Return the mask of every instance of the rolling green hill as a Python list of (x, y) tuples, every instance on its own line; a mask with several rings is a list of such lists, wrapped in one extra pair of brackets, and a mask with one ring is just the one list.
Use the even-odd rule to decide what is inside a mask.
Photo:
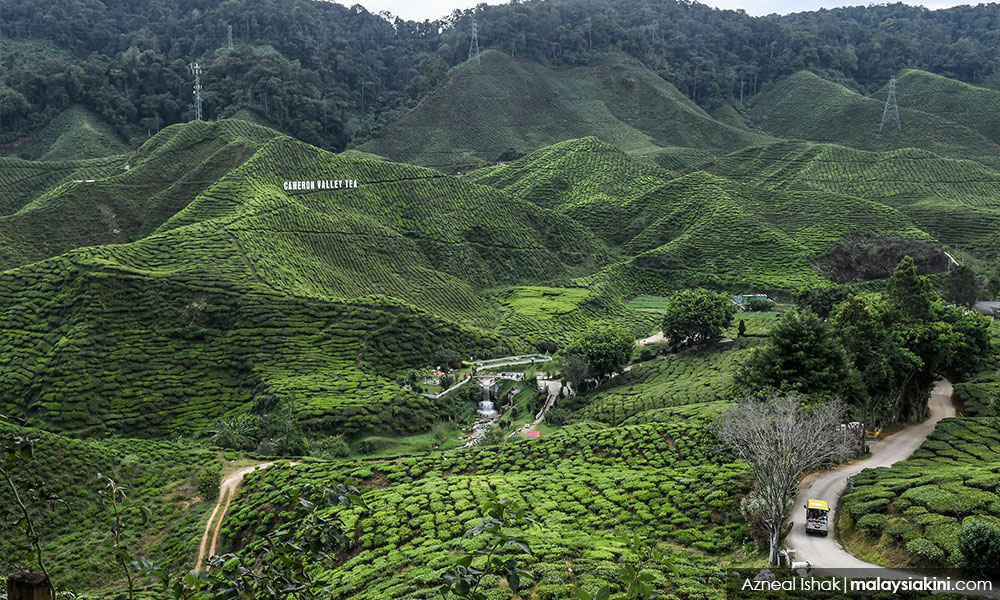
[[(968, 128), (986, 137), (995, 142), (1000, 143), (1000, 91), (980, 87), (924, 71), (912, 69), (903, 71), (896, 80), (896, 94), (899, 107), (928, 113)], [(874, 94), (874, 98), (885, 98), (888, 91), (888, 85)]]
[(811, 188), (776, 188), (751, 181), (736, 182), (700, 171), (676, 178), (670, 172), (642, 163), (594, 137), (564, 142), (536, 152), (508, 165), (485, 168), (472, 173), (467, 177), (497, 187), (513, 195), (552, 208), (587, 226), (629, 259), (577, 283), (585, 287), (597, 285), (596, 280), (607, 278), (610, 286), (599, 286), (602, 294), (617, 292), (627, 296), (690, 285), (706, 285), (726, 289), (748, 286), (764, 289), (787, 289), (820, 281), (824, 275), (815, 267), (816, 260), (845, 240), (879, 238), (934, 241), (903, 213), (885, 204)]
[(59, 187), (37, 196), (14, 214), (0, 218), (0, 268), (10, 268), (57, 255), (78, 247), (134, 241), (148, 235), (226, 173), (252, 156), (263, 142), (277, 135), (274, 131), (241, 121), (229, 121), (222, 123), (197, 123), (167, 128), (141, 147), (123, 170), (98, 172), (87, 178), (68, 181)]
[[(417, 430), (442, 415), (443, 405), (399, 388), (394, 379), (404, 369), (428, 364), (438, 350), (453, 349), (464, 355), (500, 352), (506, 343), (483, 329), (495, 321), (485, 289), (576, 276), (608, 262), (611, 252), (582, 226), (565, 217), (489, 188), (418, 167), (335, 155), (240, 121), (172, 126), (145, 144), (129, 171), (86, 185), (66, 185), (36, 200), (8, 219), (11, 235), (35, 261), (0, 274), (0, 327), (5, 333), (0, 362), (12, 366), (2, 373), (2, 409), (57, 429), (81, 432), (128, 431), (145, 435), (205, 431), (219, 417), (267, 394), (292, 401), (306, 425), (350, 433), (365, 430)], [(119, 194), (115, 214), (131, 209), (128, 234), (140, 239), (130, 243), (107, 243), (107, 224), (73, 216), (97, 214), (113, 192)], [(357, 179), (358, 188), (294, 193), (283, 190), (283, 181)], [(64, 254), (42, 261), (58, 241)], [(38, 252), (37, 238), (59, 238)]]
[(653, 154), (661, 147), (731, 150), (767, 140), (766, 136), (717, 122), (670, 84), (633, 60), (617, 54), (605, 55), (590, 66), (556, 70), (530, 60), (514, 59), (498, 51), (483, 52), (481, 64), (471, 62), (454, 67), (447, 80), (395, 123), (384, 125), (380, 134), (358, 148), (399, 161), (453, 171), (495, 162), (507, 149), (525, 153), (570, 138), (596, 136), (630, 153)]
[(983, 261), (993, 261), (1000, 253), (1000, 172), (973, 161), (946, 159), (923, 150), (905, 149), (881, 153), (866, 152), (834, 145), (799, 142), (788, 142), (742, 150), (717, 160), (705, 168), (727, 178), (773, 190), (817, 190), (876, 201), (896, 208), (941, 242), (969, 253)]
[(11, 215), (19, 210), (32, 200), (49, 192), (61, 185), (75, 180), (102, 179), (120, 172), (126, 163), (126, 156), (114, 156), (105, 158), (77, 161), (47, 162), (27, 161), (15, 158), (0, 158), (0, 172), (3, 178), (0, 182), (0, 217)]
[(885, 96), (866, 97), (808, 72), (800, 72), (781, 81), (755, 97), (749, 113), (754, 124), (778, 137), (833, 143), (870, 151), (885, 151), (911, 147), (921, 148), (942, 156), (971, 159), (995, 167), (1000, 166), (1000, 146), (975, 127), (967, 127), (935, 115), (900, 105), (901, 130), (889, 128), (879, 134), (879, 127), (885, 104)]
[(73, 106), (64, 111), (38, 132), (28, 137), (0, 146), (0, 156), (21, 158), (26, 160), (63, 161), (105, 157), (127, 153), (128, 147), (118, 133), (108, 124), (87, 109), (79, 106)]

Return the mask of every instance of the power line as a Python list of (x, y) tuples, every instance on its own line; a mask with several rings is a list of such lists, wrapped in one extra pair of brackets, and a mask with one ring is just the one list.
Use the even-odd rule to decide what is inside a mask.
[(472, 24), (471, 38), (468, 61), (472, 61), (474, 58), (477, 64), (481, 64), (480, 57), (480, 52), (478, 40), (478, 29), (477, 22), (473, 19)]
[(894, 122), (898, 130), (901, 130), (900, 120), (898, 107), (896, 99), (895, 86), (895, 77), (892, 75), (889, 85), (889, 90), (879, 130), (880, 134), (888, 120)]
[(191, 71), (195, 77), (194, 89), (195, 107), (195, 120), (200, 121), (202, 120), (202, 101), (201, 94), (202, 86), (200, 82), (200, 77), (202, 70), (199, 64), (196, 61), (191, 67)]

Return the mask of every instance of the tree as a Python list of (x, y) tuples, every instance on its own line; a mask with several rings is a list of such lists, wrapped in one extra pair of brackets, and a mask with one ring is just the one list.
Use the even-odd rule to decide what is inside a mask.
[(902, 332), (902, 314), (884, 298), (856, 296), (852, 295), (838, 307), (830, 321), (834, 334), (844, 349), (848, 360), (860, 379), (861, 388), (855, 396), (860, 409), (862, 423), (872, 426), (880, 416), (892, 421), (896, 416), (889, 411), (899, 405), (908, 385), (924, 365), (923, 360), (907, 347)]
[(973, 308), (982, 291), (982, 286), (975, 272), (969, 267), (965, 265), (954, 265), (949, 269), (944, 282), (944, 295), (947, 301), (968, 308)]
[(897, 266), (887, 282), (886, 292), (888, 297), (903, 313), (907, 318), (914, 319), (925, 318), (929, 313), (931, 303), (936, 297), (930, 282), (927, 278), (918, 275), (913, 259), (906, 255)]
[(785, 313), (774, 325), (766, 344), (753, 350), (748, 360), (737, 375), (738, 383), (750, 394), (764, 395), (770, 390), (779, 390), (817, 397), (823, 397), (841, 394), (850, 389), (853, 382), (844, 351), (828, 325), (811, 312), (794, 310)]
[(754, 489), (751, 495), (761, 524), (765, 527), (770, 544), (769, 557), (771, 563), (776, 563), (779, 538), (783, 524), (789, 513), (801, 476), (821, 466), (838, 463), (850, 456), (851, 441), (839, 427), (847, 412), (847, 406), (840, 400), (835, 398), (822, 405), (806, 407), (795, 396), (772, 396), (763, 401), (747, 398), (723, 416), (717, 430), (718, 439), (749, 464), (754, 481)]
[(678, 291), (672, 296), (666, 306), (662, 323), (664, 334), (675, 344), (686, 343), (695, 344), (709, 341), (721, 335), (722, 331), (732, 323), (732, 319), (737, 310), (727, 295), (700, 289)]
[(576, 355), (566, 355), (561, 358), (559, 365), (560, 372), (575, 393), (581, 392), (583, 384), (590, 375), (586, 358)]
[(746, 333), (747, 328), (745, 322), (745, 320), (741, 319), (738, 324), (737, 337), (743, 337)]
[(622, 327), (594, 324), (565, 350), (568, 355), (578, 355), (585, 358), (590, 375), (600, 380), (617, 372), (621, 372), (631, 357), (634, 341), (631, 335)]
[(828, 318), (836, 305), (845, 300), (848, 296), (847, 287), (830, 283), (823, 283), (800, 289), (794, 294), (794, 301), (799, 308), (810, 310), (821, 318)]

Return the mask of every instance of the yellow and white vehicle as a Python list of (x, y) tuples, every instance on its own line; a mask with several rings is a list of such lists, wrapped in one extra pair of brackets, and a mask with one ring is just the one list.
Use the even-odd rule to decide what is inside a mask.
[(809, 499), (804, 507), (806, 510), (806, 533), (817, 533), (824, 536), (828, 535), (828, 521), (829, 507), (827, 502), (823, 500)]

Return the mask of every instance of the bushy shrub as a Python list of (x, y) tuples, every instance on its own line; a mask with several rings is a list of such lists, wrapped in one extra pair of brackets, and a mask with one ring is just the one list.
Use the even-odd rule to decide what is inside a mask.
[(905, 542), (913, 539), (919, 537), (919, 533), (915, 528), (908, 524), (904, 523), (897, 523), (886, 528), (885, 534), (894, 539)]
[(959, 566), (974, 576), (986, 579), (997, 579), (1000, 575), (1000, 526), (997, 522), (978, 517), (969, 517), (964, 519), (958, 534), (957, 553)]
[(241, 416), (219, 421), (212, 432), (212, 443), (219, 446), (236, 450), (250, 451), (257, 447), (260, 434), (261, 419), (256, 416)]
[(850, 505), (847, 511), (852, 518), (859, 519), (868, 514), (884, 511), (890, 502), (887, 498), (878, 498), (873, 500)]
[(569, 415), (561, 409), (554, 407), (545, 414), (545, 421), (554, 426), (562, 426), (567, 424), (569, 420)]
[(744, 306), (746, 311), (755, 312), (766, 312), (771, 310), (774, 306), (773, 302), (765, 298), (760, 298), (754, 297), (747, 300)]
[(933, 562), (940, 561), (945, 555), (944, 551), (928, 540), (921, 537), (917, 537), (906, 543), (906, 550), (912, 554), (926, 561)]
[(871, 514), (868, 514), (860, 518), (856, 524), (858, 528), (866, 532), (868, 535), (875, 536), (879, 535), (883, 527), (886, 523), (888, 519), (886, 515), (875, 513)]
[(200, 496), (207, 501), (213, 501), (218, 498), (221, 481), (221, 469), (216, 465), (200, 470), (197, 483), (197, 489)]
[(350, 447), (343, 435), (338, 434), (323, 438), (312, 444), (312, 451), (319, 456), (326, 458), (342, 458), (350, 455)]

